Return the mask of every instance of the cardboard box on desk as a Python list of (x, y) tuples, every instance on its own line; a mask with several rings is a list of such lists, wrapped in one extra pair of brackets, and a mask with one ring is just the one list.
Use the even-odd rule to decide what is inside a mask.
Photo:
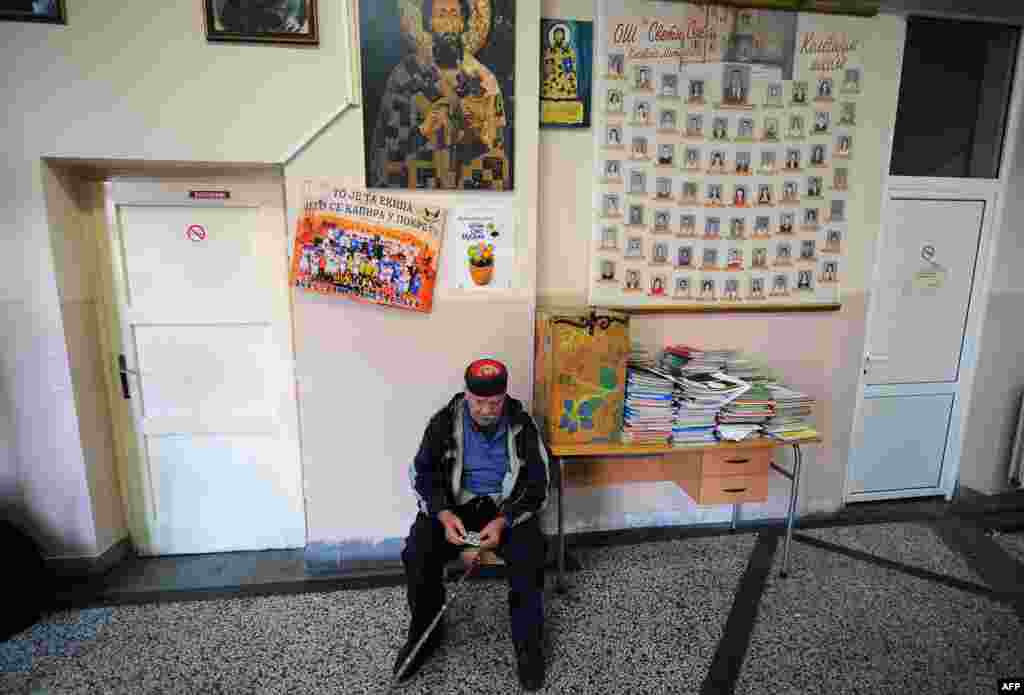
[(576, 444), (613, 441), (621, 430), (626, 366), (630, 352), (629, 315), (621, 312), (583, 309), (538, 309), (535, 342), (535, 378), (534, 411), (538, 424), (550, 444)]

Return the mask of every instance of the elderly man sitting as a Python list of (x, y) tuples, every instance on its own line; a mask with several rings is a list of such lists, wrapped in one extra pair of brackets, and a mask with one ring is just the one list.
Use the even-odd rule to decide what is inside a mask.
[[(511, 629), (521, 685), (528, 690), (537, 690), (544, 681), (543, 632), (543, 597), (546, 544), (537, 515), (546, 503), (549, 478), (547, 453), (535, 423), (519, 401), (507, 395), (508, 372), (502, 363), (487, 358), (471, 363), (465, 373), (466, 391), (458, 394), (430, 420), (410, 472), (420, 511), (408, 535), (402, 557), (406, 572), (411, 620), (406, 644), (400, 649), (395, 666), (396, 674), (445, 601), (442, 572), (446, 563), (460, 555), (468, 531), (479, 531), (481, 550), (493, 549), (507, 564)], [(403, 680), (413, 675), (440, 643), (445, 625), (441, 622), (403, 675)]]

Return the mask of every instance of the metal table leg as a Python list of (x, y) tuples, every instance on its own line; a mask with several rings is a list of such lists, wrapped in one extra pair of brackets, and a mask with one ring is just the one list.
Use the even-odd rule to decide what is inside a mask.
[(790, 548), (792, 532), (797, 505), (801, 471), (802, 457), (799, 444), (794, 444), (793, 447), (795, 456), (794, 467), (791, 478), (791, 492), (787, 516), (786, 529), (786, 534), (784, 542), (783, 561), (780, 577), (784, 578), (788, 577)]
[(557, 457), (558, 475), (558, 495), (557, 518), (558, 528), (557, 551), (557, 571), (556, 592), (562, 594), (566, 592), (564, 580), (565, 550), (564, 525), (564, 459), (561, 457)]
[(732, 515), (730, 528), (730, 532), (734, 532), (736, 531), (739, 514), (739, 504), (735, 503), (732, 506)]

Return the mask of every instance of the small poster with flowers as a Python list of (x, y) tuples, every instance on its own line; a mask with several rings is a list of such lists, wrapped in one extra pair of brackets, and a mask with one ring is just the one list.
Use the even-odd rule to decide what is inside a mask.
[(513, 218), (511, 211), (499, 208), (474, 208), (458, 208), (452, 216), (453, 232), (450, 236), (454, 245), (449, 254), (449, 276), (451, 284), (455, 289), (472, 290), (506, 290), (515, 287), (516, 260)]

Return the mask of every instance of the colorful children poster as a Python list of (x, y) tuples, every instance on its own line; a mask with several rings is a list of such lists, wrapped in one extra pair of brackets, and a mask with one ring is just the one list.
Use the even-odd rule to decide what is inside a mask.
[(593, 33), (593, 23), (558, 19), (541, 19), (541, 98), (540, 127), (590, 128)]
[(420, 205), (397, 196), (344, 187), (328, 187), (319, 194), (306, 196), (298, 222), (292, 258), (291, 281), (293, 286), (303, 291), (423, 312), (431, 312), (440, 251), (448, 213), (442, 209)]
[(466, 207), (453, 210), (450, 235), (452, 246), (448, 256), (450, 284), (455, 288), (468, 290), (511, 289), (515, 287), (517, 269), (513, 210), (506, 208)]

